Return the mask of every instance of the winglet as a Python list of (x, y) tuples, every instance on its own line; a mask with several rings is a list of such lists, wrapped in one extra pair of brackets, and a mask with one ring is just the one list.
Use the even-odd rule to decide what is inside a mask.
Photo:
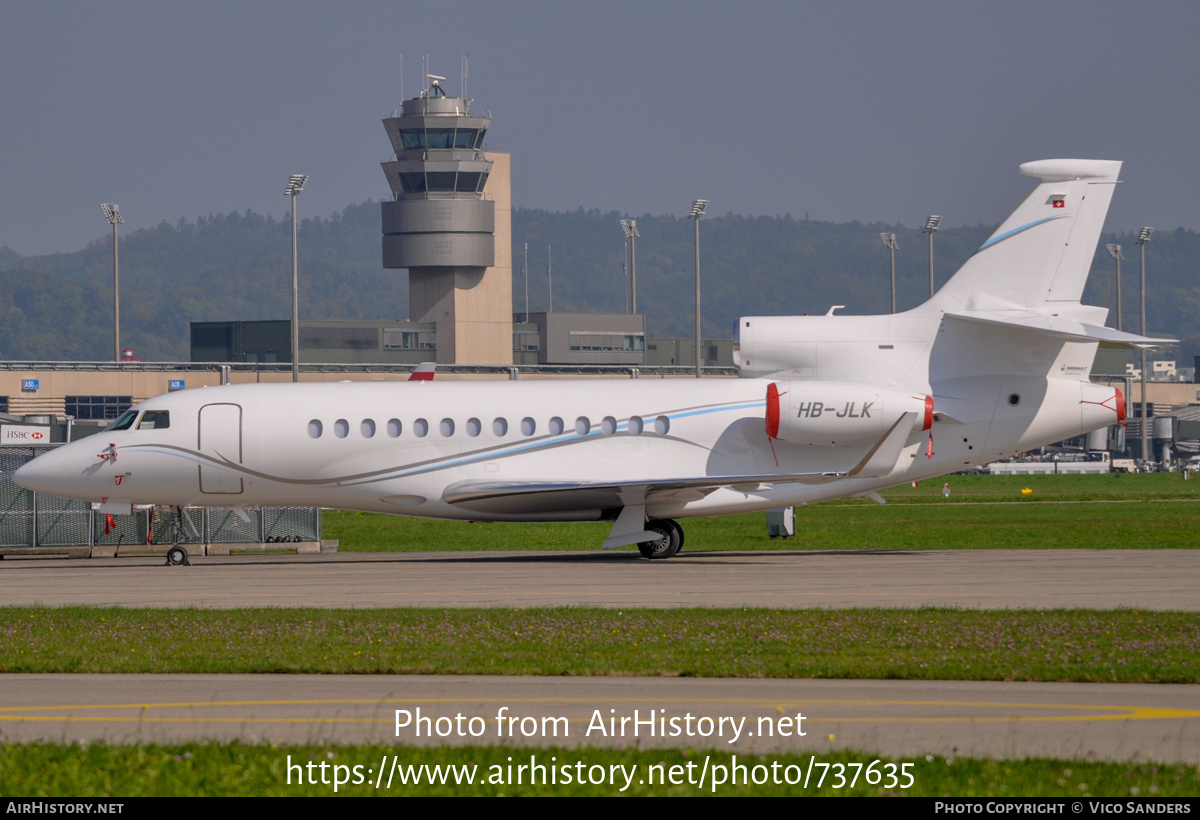
[(436, 366), (436, 362), (423, 362), (413, 371), (408, 380), (409, 381), (429, 381), (434, 379)]

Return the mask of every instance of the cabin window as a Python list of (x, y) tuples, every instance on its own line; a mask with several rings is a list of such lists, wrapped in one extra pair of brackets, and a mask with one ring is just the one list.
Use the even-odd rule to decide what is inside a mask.
[(139, 430), (166, 429), (170, 427), (169, 411), (161, 411), (149, 410), (143, 415), (138, 423), (137, 428)]
[(550, 435), (558, 435), (562, 434), (565, 428), (563, 420), (559, 417), (552, 417), (549, 422), (548, 427)]
[(582, 416), (577, 418), (575, 425), (576, 434), (580, 436), (586, 436), (590, 431), (591, 426), (590, 421), (587, 417)]
[(613, 417), (610, 416), (603, 419), (601, 425), (601, 429), (604, 435), (613, 435), (617, 430), (617, 420)]
[(449, 437), (453, 436), (455, 429), (455, 422), (449, 418), (443, 418), (440, 423), (440, 432), (443, 437)]
[(479, 419), (475, 418), (471, 418), (467, 420), (466, 429), (469, 436), (476, 437), (480, 435), (482, 427)]
[(131, 428), (138, 414), (138, 411), (128, 410), (122, 414), (114, 421), (104, 429), (104, 432), (124, 430)]
[(428, 421), (422, 418), (418, 418), (414, 423), (413, 427), (415, 435), (419, 437), (424, 437), (428, 434), (429, 428)]
[(668, 417), (664, 415), (656, 417), (655, 422), (655, 431), (660, 435), (666, 435), (670, 429), (670, 421)]
[(344, 419), (337, 419), (334, 424), (334, 433), (339, 438), (344, 438), (348, 435), (349, 429), (348, 422)]
[(496, 418), (493, 422), (493, 432), (498, 437), (502, 437), (506, 436), (508, 428), (507, 420), (503, 418)]
[(311, 438), (316, 439), (320, 438), (323, 433), (323, 425), (321, 421), (314, 419), (308, 423), (308, 433)]
[(638, 416), (632, 416), (629, 420), (627, 427), (631, 435), (640, 435), (642, 432), (644, 427), (644, 423), (642, 418)]
[(531, 436), (535, 434), (536, 430), (536, 424), (535, 420), (529, 417), (522, 419), (521, 426), (522, 433), (526, 436)]
[(395, 438), (400, 436), (402, 431), (402, 423), (397, 419), (392, 418), (387, 422), (387, 432), (390, 437)]
[(376, 432), (376, 423), (371, 419), (365, 419), (361, 421), (360, 430), (362, 437), (367, 438), (372, 438)]

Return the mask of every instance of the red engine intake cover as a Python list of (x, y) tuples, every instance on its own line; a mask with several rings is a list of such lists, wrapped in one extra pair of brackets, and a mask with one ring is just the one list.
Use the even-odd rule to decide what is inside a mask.
[(770, 383), (767, 388), (766, 401), (765, 424), (766, 434), (771, 438), (778, 438), (780, 418), (780, 396), (776, 383)]

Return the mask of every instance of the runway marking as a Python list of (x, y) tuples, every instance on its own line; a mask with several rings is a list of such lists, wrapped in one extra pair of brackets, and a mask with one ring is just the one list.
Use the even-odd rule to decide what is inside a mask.
[[(739, 705), (780, 710), (786, 707), (836, 706), (879, 707), (891, 706), (1020, 710), (1059, 710), (1086, 714), (959, 716), (916, 715), (912, 716), (832, 717), (806, 716), (815, 723), (952, 723), (975, 722), (1059, 722), (1103, 720), (1179, 720), (1200, 719), (1200, 709), (1134, 706), (954, 701), (866, 700), (848, 699), (743, 699), (591, 697), (585, 698), (552, 698), (417, 698), (217, 701), (140, 704), (83, 704), (64, 706), (33, 706), (0, 708), (0, 721), (41, 722), (49, 721), (187, 723), (256, 723), (353, 724), (390, 722), (382, 718), (302, 717), (268, 717), (254, 716), (222, 717), (148, 716), (144, 712), (151, 709), (211, 709), (223, 707), (264, 706), (364, 706), (440, 704), (533, 703), (580, 704), (593, 709), (597, 703), (664, 703), (682, 707), (701, 704)], [(119, 716), (56, 714), (32, 714), (76, 710), (137, 710), (144, 713), (135, 716)], [(581, 724), (586, 718), (568, 718)]]

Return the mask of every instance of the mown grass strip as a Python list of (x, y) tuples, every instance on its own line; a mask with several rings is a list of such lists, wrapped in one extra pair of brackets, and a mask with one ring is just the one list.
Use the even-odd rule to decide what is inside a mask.
[[(802, 780), (813, 754), (736, 755), (749, 783), (712, 785), (712, 775), (724, 767), (726, 780), (734, 772), (733, 754), (725, 751), (507, 747), (417, 748), (373, 746), (267, 746), (238, 743), (123, 746), (62, 744), (0, 744), (0, 797), (275, 796), (333, 796), (334, 766), (341, 766), (348, 783), (338, 786), (337, 795), (449, 796), (742, 795), (876, 796), (885, 795), (984, 797), (1193, 797), (1200, 792), (1200, 774), (1195, 766), (1032, 759), (1014, 761), (926, 756), (882, 760), (912, 773), (912, 786), (906, 789), (869, 784), (861, 767), (853, 786), (854, 764), (870, 764), (874, 755), (842, 751), (814, 754), (817, 762), (832, 764), (818, 787), (819, 766), (805, 789)], [(390, 771), (394, 761), (411, 782), (404, 784), (394, 775), (390, 789), (374, 785), (375, 772), (385, 760)], [(628, 775), (615, 772), (618, 785), (586, 783), (610, 772), (620, 765)], [(531, 764), (544, 766), (544, 777), (558, 782), (529, 784)], [(289, 762), (302, 768), (305, 783), (298, 783), (299, 773), (293, 768), (288, 782)], [(309, 783), (308, 762), (314, 762), (313, 777), (328, 783)], [(673, 767), (678, 767), (677, 786), (667, 778)], [(845, 784), (836, 789), (839, 763)], [(702, 787), (698, 782), (701, 770), (709, 773)]]
[(1200, 614), (1138, 611), (784, 610), (451, 609), (339, 610), (133, 610), (114, 608), (0, 608), (0, 672), (73, 673), (297, 673), (579, 675), (1142, 682), (1200, 682)]
[[(882, 491), (887, 507), (862, 499), (840, 499), (797, 509), (797, 537), (785, 540), (768, 539), (763, 513), (684, 520), (688, 550), (824, 549), (1135, 548), (1200, 548), (1200, 479), (1184, 481), (1181, 473), (1123, 474), (1100, 475), (986, 476), (947, 476)], [(491, 524), (441, 521), (342, 511), (326, 511), (323, 521), (324, 537), (338, 540), (343, 551), (596, 550), (611, 526), (607, 523)], [(943, 484), (950, 484), (950, 497), (943, 496)]]
[[(892, 549), (1072, 549), (1200, 548), (1200, 499), (1134, 502), (1116, 501), (1052, 503), (890, 503), (883, 507), (868, 501), (851, 504), (825, 504), (796, 508), (796, 537), (770, 540), (763, 513), (680, 520), (686, 532), (686, 550), (768, 550), (791, 549), (836, 550)], [(488, 524), (434, 520), (341, 511), (325, 511), (323, 519), (323, 537), (338, 540), (342, 551), (381, 551), (598, 550), (612, 524), (606, 523), (502, 523)]]

